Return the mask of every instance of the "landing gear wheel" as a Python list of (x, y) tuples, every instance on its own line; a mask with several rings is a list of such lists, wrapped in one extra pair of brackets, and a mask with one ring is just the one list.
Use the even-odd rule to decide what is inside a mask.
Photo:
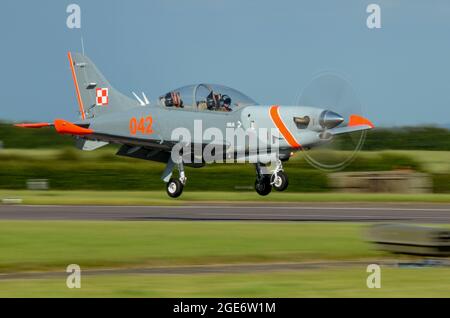
[(255, 181), (255, 189), (258, 194), (262, 196), (267, 196), (272, 191), (272, 187), (270, 183), (270, 178), (268, 177), (264, 177), (260, 179)]
[(168, 183), (167, 182), (167, 186), (166, 190), (168, 195), (173, 198), (177, 198), (182, 194), (184, 186), (180, 180), (176, 179), (170, 179)]
[(288, 188), (289, 182), (287, 175), (282, 171), (278, 172), (272, 176), (271, 183), (273, 187), (275, 190), (280, 192), (284, 191)]

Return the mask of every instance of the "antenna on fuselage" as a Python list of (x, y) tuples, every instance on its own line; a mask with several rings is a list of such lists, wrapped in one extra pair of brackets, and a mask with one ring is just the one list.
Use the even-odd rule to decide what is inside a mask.
[(132, 93), (137, 100), (139, 102), (140, 106), (145, 106), (145, 104), (139, 97), (135, 92), (132, 92)]
[(144, 100), (145, 104), (147, 105), (151, 104), (150, 103), (145, 93), (143, 91), (142, 93)]
[(140, 106), (145, 106), (150, 104), (150, 103), (146, 95), (144, 94), (146, 93), (142, 93), (143, 97), (143, 101), (135, 92), (132, 92), (132, 93), (137, 100), (139, 102)]
[(82, 35), (81, 37), (81, 43), (82, 51), (82, 55), (85, 56), (85, 55), (84, 40)]

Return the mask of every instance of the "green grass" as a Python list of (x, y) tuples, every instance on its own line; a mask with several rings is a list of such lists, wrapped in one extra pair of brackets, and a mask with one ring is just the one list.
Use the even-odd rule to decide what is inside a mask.
[(230, 222), (83, 222), (56, 221), (46, 222), (1, 221), (0, 226), (0, 271), (44, 270), (64, 270), (68, 264), (76, 263), (85, 268), (136, 266), (212, 264), (222, 264), (274, 262), (292, 262), (322, 260), (341, 260), (379, 258), (386, 254), (375, 250), (363, 239), (364, 225), (341, 223), (274, 223)]
[(450, 151), (422, 151), (424, 150), (410, 151), (401, 150), (397, 151), (387, 151), (387, 153), (391, 153), (401, 155), (405, 155), (414, 157), (417, 161), (421, 163), (424, 170), (431, 173), (450, 173)]
[(279, 193), (275, 191), (266, 197), (261, 197), (254, 192), (190, 192), (188, 188), (179, 199), (172, 199), (167, 196), (163, 185), (160, 191), (39, 191), (13, 190), (0, 190), (0, 200), (11, 198), (19, 198), (23, 200), (22, 204), (33, 205), (179, 205), (197, 203), (224, 203), (229, 204), (246, 202), (261, 203), (271, 202), (269, 203), (283, 202), (287, 203), (304, 202), (395, 202), (413, 203), (417, 202), (446, 203), (450, 203), (450, 194), (401, 194), (379, 193), (357, 194), (359, 193), (296, 193), (289, 192)]
[(366, 283), (367, 275), (365, 266), (342, 269), (319, 269), (289, 272), (282, 272), (230, 274), (180, 275), (133, 275), (81, 276), (81, 289), (68, 289), (65, 284), (65, 278), (54, 279), (20, 280), (0, 281), (0, 297), (176, 297), (317, 297), (427, 297), (431, 298), (444, 297), (450, 297), (450, 268), (428, 268), (416, 269), (382, 268), (381, 275), (381, 289), (368, 289)]
[[(0, 151), (0, 189), (26, 189), (27, 179), (47, 179), (52, 190), (116, 190), (153, 191), (162, 189), (165, 185), (160, 178), (165, 168), (164, 164), (149, 161), (118, 157), (109, 149), (96, 152), (83, 152), (73, 149), (63, 149), (58, 151), (52, 150), (10, 150)], [(255, 169), (253, 165), (236, 164), (225, 164), (221, 165), (209, 165), (201, 169), (185, 168), (189, 179), (189, 188), (193, 191), (207, 191), (213, 189), (217, 191), (234, 191), (238, 188), (252, 188), (255, 181)], [(311, 192), (320, 192), (329, 191), (327, 184), (327, 177), (323, 172), (309, 168), (304, 169), (304, 165), (294, 164), (290, 170), (290, 189), (294, 191)]]
[(365, 224), (345, 223), (302, 223), (234, 222), (135, 222), (1, 221), (0, 226), (0, 272), (58, 271), (63, 273), (69, 264), (80, 264), (82, 271), (82, 288), (78, 290), (68, 290), (64, 275), (58, 278), (26, 279), (0, 279), (0, 297), (240, 297), (439, 297), (450, 297), (450, 270), (446, 268), (431, 268), (415, 269), (382, 267), (382, 290), (371, 290), (366, 288), (366, 265), (354, 265), (344, 268), (324, 268), (276, 272), (172, 275), (126, 274), (83, 275), (83, 271), (101, 268), (122, 268), (162, 266), (297, 262), (362, 260), (368, 263), (391, 259), (392, 255), (376, 250), (364, 240)]
[[(0, 189), (12, 189), (21, 190), (26, 189), (28, 179), (48, 179), (51, 190), (105, 190), (118, 191), (122, 190), (143, 191), (156, 191), (162, 189), (164, 185), (160, 178), (165, 164), (115, 156), (113, 147), (92, 152), (83, 152), (73, 148), (64, 148), (57, 150), (35, 150), (31, 149), (23, 150), (0, 150)], [(450, 193), (449, 152), (417, 152), (405, 151), (381, 151), (377, 152), (361, 152), (352, 164), (346, 167), (344, 171), (388, 171), (398, 169), (404, 169), (431, 172), (434, 183), (433, 192), (438, 193)], [(200, 169), (186, 168), (189, 191), (216, 191), (237, 192), (241, 189), (252, 189), (255, 178), (255, 170), (252, 164), (212, 164)], [(316, 193), (329, 192), (333, 190), (330, 186), (327, 173), (310, 166), (304, 158), (304, 153), (300, 152), (285, 164), (285, 169), (289, 176), (289, 192), (304, 192)], [(323, 157), (328, 159), (341, 156), (346, 152), (319, 152)]]

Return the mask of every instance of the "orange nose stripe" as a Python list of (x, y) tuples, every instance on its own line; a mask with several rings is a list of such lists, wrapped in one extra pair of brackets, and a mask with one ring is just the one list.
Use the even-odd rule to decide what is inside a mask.
[(292, 134), (284, 123), (279, 113), (279, 106), (272, 106), (270, 109), (270, 116), (273, 122), (287, 142), (292, 148), (297, 149), (301, 148), (301, 145), (300, 145)]

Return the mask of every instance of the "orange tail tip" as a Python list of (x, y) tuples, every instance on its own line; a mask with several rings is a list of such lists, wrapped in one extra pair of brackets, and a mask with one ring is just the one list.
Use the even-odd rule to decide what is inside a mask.
[(49, 127), (53, 125), (49, 123), (31, 123), (29, 124), (15, 124), (14, 126), (22, 128), (29, 128), (36, 129), (45, 127)]
[(374, 124), (369, 120), (361, 116), (357, 115), (350, 115), (349, 123), (348, 126), (352, 127), (356, 126), (360, 126), (365, 125), (372, 127), (370, 128), (375, 128)]
[(89, 135), (93, 133), (93, 130), (81, 127), (74, 124), (65, 120), (58, 119), (54, 121), (54, 125), (56, 130), (59, 134), (67, 134), (71, 135), (82, 136)]

